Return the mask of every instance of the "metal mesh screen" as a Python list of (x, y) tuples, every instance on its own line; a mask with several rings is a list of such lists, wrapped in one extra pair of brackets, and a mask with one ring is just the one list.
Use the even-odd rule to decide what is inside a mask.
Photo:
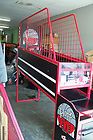
[(50, 19), (49, 13), (47, 8), (44, 9), (38, 12), (27, 18), (20, 23), (19, 33), (20, 39), (19, 37), (20, 41), (20, 47), (24, 48), (30, 51), (32, 51), (43, 56), (51, 58), (54, 58), (55, 53), (54, 50), (53, 44), (52, 31)]
[(59, 61), (68, 62), (76, 61), (81, 62), (81, 61), (85, 62), (84, 50), (83, 49), (79, 31), (75, 15), (73, 14), (71, 14), (67, 16), (55, 19), (50, 22), (50, 16), (47, 8), (44, 9), (38, 12), (27, 18), (20, 23), (19, 32), (20, 42), (19, 46), (30, 51), (32, 51), (43, 56)]
[(58, 38), (58, 51), (60, 53), (58, 54), (57, 52), (57, 60), (59, 59), (59, 54), (60, 54), (62, 54), (63, 57), (60, 59), (63, 59), (58, 61), (64, 61), (64, 58), (66, 58), (65, 62), (66, 61), (70, 61), (74, 60), (72, 61), (76, 60), (73, 58), (78, 58), (76, 59), (80, 60), (78, 59), (85, 60), (84, 55), (84, 51), (83, 49), (81, 40), (80, 35), (78, 28), (78, 27), (75, 15), (74, 14), (70, 14), (70, 15), (59, 18), (56, 19), (52, 21), (52, 26), (53, 34), (57, 34), (56, 35)]

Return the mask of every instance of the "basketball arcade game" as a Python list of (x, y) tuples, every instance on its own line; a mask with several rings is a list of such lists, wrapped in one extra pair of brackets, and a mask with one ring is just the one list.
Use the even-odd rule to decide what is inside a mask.
[[(92, 66), (90, 63), (86, 63), (84, 55), (84, 53), (81, 40), (75, 15), (73, 14), (50, 21), (50, 17), (49, 12), (47, 8), (46, 8), (42, 10), (25, 19), (20, 23), (19, 32), (19, 42), (17, 62), (18, 62), (17, 70), (16, 99), (17, 102), (24, 102), (34, 100), (40, 100), (40, 90), (44, 93), (53, 101), (58, 105), (59, 99), (60, 98), (64, 99), (65, 98), (66, 102), (70, 102), (72, 108), (72, 105), (78, 115), (77, 120), (79, 120), (80, 113), (79, 113), (78, 109), (75, 108), (75, 105), (71, 100), (72, 93), (79, 96), (75, 96), (74, 100), (78, 102), (84, 100), (88, 100), (90, 99), (91, 87), (92, 76), (91, 75)], [(18, 90), (18, 86), (19, 72), (23, 75), (37, 87), (38, 89), (37, 97), (29, 99), (20, 99), (19, 96)], [(57, 136), (56, 129), (56, 122), (58, 121), (56, 118), (55, 125), (55, 134), (53, 139), (63, 139), (64, 135)], [(77, 133), (77, 126), (76, 128), (76, 132), (74, 128), (73, 130), (76, 133), (74, 138), (74, 134), (72, 134), (72, 139), (76, 139)], [(63, 97), (66, 95), (71, 92), (69, 95), (70, 99)], [(78, 125), (78, 121), (76, 121), (76, 125)], [(63, 129), (63, 125), (62, 124), (61, 129)], [(70, 89), (74, 90), (70, 91)], [(63, 131), (65, 132), (65, 128)]]

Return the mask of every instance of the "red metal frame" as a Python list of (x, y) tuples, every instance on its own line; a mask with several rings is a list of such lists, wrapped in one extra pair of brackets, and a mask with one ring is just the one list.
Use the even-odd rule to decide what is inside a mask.
[[(46, 8), (42, 10), (25, 19), (20, 23), (19, 40), (19, 46), (22, 46), (23, 44), (23, 34), (26, 30), (25, 45), (23, 48), (24, 50), (28, 50), (35, 53), (39, 54), (39, 55), (47, 57), (48, 59), (52, 59), (55, 61), (64, 62), (64, 59), (65, 58), (67, 62), (75, 61), (80, 62), (86, 62), (86, 59), (84, 55), (84, 50), (82, 46), (82, 43), (78, 26), (76, 19), (76, 16), (73, 14), (68, 15), (63, 17), (58, 18), (50, 22), (50, 16), (47, 8)], [(28, 37), (29, 39), (28, 33), (28, 29), (32, 29), (33, 28), (38, 34), (38, 46), (39, 50), (33, 49), (32, 48), (36, 46), (33, 44), (28, 45)], [(54, 46), (55, 44), (55, 39), (54, 34), (57, 34), (56, 40), (57, 40), (56, 44), (58, 48), (58, 49), (57, 53)], [(44, 14), (44, 18), (43, 16)]]
[(91, 82), (92, 80), (92, 86), (91, 90), (93, 91), (93, 62), (92, 65), (92, 71), (91, 69), (92, 73), (92, 77)]
[[(49, 58), (51, 58), (52, 53), (53, 55), (53, 59), (55, 60), (56, 58), (54, 48), (53, 44), (54, 45), (53, 41), (52, 30), (50, 19), (50, 15), (48, 10), (49, 9), (45, 8), (43, 9), (38, 12), (37, 12), (31, 16), (30, 16), (22, 21), (20, 24), (19, 42), (19, 46), (22, 46), (23, 39), (22, 35), (23, 36), (24, 31), (26, 31), (25, 40), (26, 41), (25, 44), (25, 46), (26, 44), (25, 49), (27, 49), (36, 53), (38, 53), (42, 55), (47, 56), (47, 51), (44, 47), (43, 49), (43, 45), (42, 47), (43, 43), (47, 41), (48, 42), (46, 43), (51, 42), (51, 46), (52, 45), (50, 49), (49, 50), (50, 56), (48, 55)], [(38, 31), (38, 40), (39, 52), (36, 52), (36, 50), (32, 50), (33, 46), (34, 47), (36, 46), (33, 44), (29, 46), (28, 43), (28, 37), (29, 39), (28, 32), (28, 28), (36, 30), (37, 33)], [(42, 53), (43, 51), (43, 55)], [(42, 39), (44, 40), (41, 40)]]
[[(70, 57), (70, 60), (73, 61), (75, 60), (73, 59), (78, 59), (78, 62), (84, 60), (82, 61), (86, 61), (84, 54), (84, 50), (83, 48), (81, 39), (80, 34), (78, 27), (77, 21), (76, 20), (76, 16), (73, 14), (72, 14), (62, 17), (56, 19), (51, 21), (52, 23), (52, 25), (53, 33), (57, 33), (59, 38), (58, 42), (59, 52), (60, 53), (63, 55), (65, 55), (68, 57), (66, 58)], [(57, 54), (57, 58), (59, 55), (60, 54)], [(69, 61), (67, 58), (68, 63)], [(59, 61), (61, 60), (56, 60)]]
[[(15, 132), (16, 137), (13, 135), (10, 136), (10, 133), (9, 136), (11, 140), (13, 139), (16, 140), (15, 138), (17, 138), (19, 140), (24, 140), (23, 136), (22, 135), (21, 131), (18, 124), (13, 111), (11, 106), (6, 92), (4, 88), (3, 84), (0, 84), (0, 88), (1, 96), (3, 97), (5, 106), (6, 106), (6, 109), (5, 110), (8, 115), (9, 113), (8, 118), (9, 122), (8, 120), (8, 127), (11, 119), (13, 125), (12, 128), (13, 130), (14, 128)], [(12, 129), (10, 128), (9, 128), (10, 130)], [(10, 117), (10, 118), (9, 119), (9, 117)]]
[[(56, 63), (58, 62), (54, 61), (55, 59), (55, 55), (53, 39), (52, 33), (52, 29), (50, 20), (50, 16), (49, 12), (47, 8), (45, 8), (43, 9), (38, 12), (37, 12), (31, 16), (30, 16), (22, 21), (20, 24), (19, 37), (19, 48), (23, 50), (28, 52), (31, 51), (31, 53), (40, 57), (41, 57), (47, 61), (50, 61), (50, 58), (52, 63)], [(37, 31), (39, 36), (38, 37), (38, 43), (37, 48), (39, 44), (39, 49), (38, 51), (36, 50), (37, 49), (33, 50), (34, 46), (37, 47), (34, 44), (30, 44), (31, 46), (28, 45), (28, 30), (27, 30), (28, 28), (32, 28), (36, 30)], [(19, 78), (18, 71), (18, 66), (17, 69), (17, 77), (16, 88), (17, 86), (16, 91), (16, 101), (18, 102), (36, 100), (38, 101), (40, 98), (40, 93), (39, 91), (38, 96), (39, 98), (30, 99), (26, 100), (21, 100), (19, 99), (18, 86), (18, 76)], [(48, 50), (42, 46), (44, 42), (42, 41), (45, 41), (46, 43), (46, 41), (51, 43), (53, 47)], [(22, 36), (25, 31), (26, 29), (26, 36), (25, 41), (26, 39), (25, 45), (24, 47), (20, 47), (23, 45), (23, 38)], [(20, 71), (28, 80), (29, 78), (25, 76), (25, 74)], [(45, 91), (43, 92), (46, 94), (48, 94)], [(35, 85), (39, 88), (41, 88), (37, 86), (39, 85)], [(48, 57), (47, 54), (47, 53), (49, 53)], [(34, 83), (34, 82), (30, 80), (30, 81)], [(53, 60), (51, 59), (52, 57), (53, 59)], [(42, 91), (44, 90), (42, 89), (41, 89)], [(48, 34), (47, 36), (45, 35)], [(54, 101), (53, 98), (52, 100)], [(47, 37), (48, 35), (48, 39)], [(17, 61), (18, 63), (18, 60)]]

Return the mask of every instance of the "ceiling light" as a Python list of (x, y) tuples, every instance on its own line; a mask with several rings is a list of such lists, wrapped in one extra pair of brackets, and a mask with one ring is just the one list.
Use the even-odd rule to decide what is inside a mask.
[(9, 28), (9, 26), (1, 25), (0, 24), (0, 28)]
[(8, 18), (1, 18), (0, 16), (0, 21), (5, 21), (9, 22), (12, 21)]

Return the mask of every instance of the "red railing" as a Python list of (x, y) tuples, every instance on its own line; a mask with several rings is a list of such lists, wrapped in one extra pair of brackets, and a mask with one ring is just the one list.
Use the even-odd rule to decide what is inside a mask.
[[(2, 96), (3, 100), (3, 105), (4, 111), (6, 114), (8, 118), (8, 133), (7, 131), (8, 135), (8, 140), (24, 140), (24, 139), (22, 135), (21, 131), (18, 124), (13, 111), (10, 103), (6, 92), (3, 85), (1, 83), (0, 85), (0, 95)], [(5, 134), (7, 132), (4, 132), (4, 136)]]

